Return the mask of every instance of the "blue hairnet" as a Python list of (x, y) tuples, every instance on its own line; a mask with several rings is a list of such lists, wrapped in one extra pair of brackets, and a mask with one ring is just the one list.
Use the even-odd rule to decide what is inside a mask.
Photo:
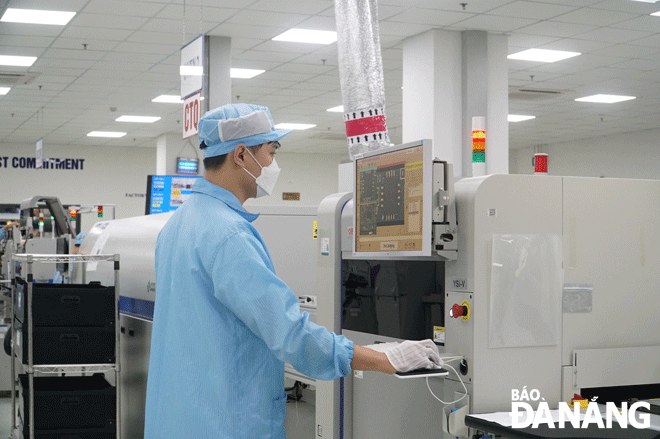
[(206, 145), (204, 152), (204, 157), (212, 157), (226, 154), (233, 151), (240, 143), (249, 146), (254, 146), (270, 142), (278, 141), (292, 130), (275, 130), (272, 117), (267, 107), (249, 104), (238, 103), (236, 104), (228, 104), (205, 113), (199, 122), (198, 128), (200, 145), (203, 141)]
[(82, 244), (82, 241), (84, 237), (87, 233), (88, 232), (81, 232), (77, 235), (75, 245), (79, 246), (80, 245)]

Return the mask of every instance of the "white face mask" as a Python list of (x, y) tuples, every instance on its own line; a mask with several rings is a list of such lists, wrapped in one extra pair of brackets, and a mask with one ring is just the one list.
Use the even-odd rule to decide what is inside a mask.
[(243, 168), (248, 174), (254, 178), (257, 184), (257, 191), (256, 198), (262, 197), (267, 195), (271, 195), (281, 170), (278, 166), (274, 157), (271, 164), (266, 167), (261, 166), (261, 165), (252, 154), (248, 148), (248, 151), (257, 164), (261, 167), (261, 174), (257, 178), (245, 168)]

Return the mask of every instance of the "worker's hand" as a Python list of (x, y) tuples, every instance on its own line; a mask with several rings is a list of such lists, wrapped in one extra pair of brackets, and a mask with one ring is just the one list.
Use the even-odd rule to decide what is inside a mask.
[(13, 224), (10, 220), (4, 227), (4, 229), (8, 231), (12, 228)]
[(431, 339), (419, 341), (413, 341), (407, 340), (385, 351), (385, 353), (393, 367), (399, 372), (407, 372), (412, 370), (424, 368), (429, 369), (439, 368), (444, 364), (440, 357), (437, 347)]

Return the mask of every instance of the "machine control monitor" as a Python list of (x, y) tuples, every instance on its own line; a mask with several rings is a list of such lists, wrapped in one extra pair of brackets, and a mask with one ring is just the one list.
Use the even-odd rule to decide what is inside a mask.
[(431, 209), (431, 193), (430, 184), (432, 164), (430, 141), (426, 140), (387, 148), (366, 155), (356, 160), (354, 247), (355, 254), (367, 256), (381, 255), (414, 256), (430, 255), (431, 231), (430, 213)]

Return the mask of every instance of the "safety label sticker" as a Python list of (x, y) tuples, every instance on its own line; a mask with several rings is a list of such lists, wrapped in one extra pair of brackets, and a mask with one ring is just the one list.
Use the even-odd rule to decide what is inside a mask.
[(445, 327), (435, 326), (433, 328), (433, 341), (439, 343), (445, 343)]
[(329, 237), (325, 237), (321, 239), (321, 255), (326, 255), (326, 256), (330, 254), (330, 239)]

